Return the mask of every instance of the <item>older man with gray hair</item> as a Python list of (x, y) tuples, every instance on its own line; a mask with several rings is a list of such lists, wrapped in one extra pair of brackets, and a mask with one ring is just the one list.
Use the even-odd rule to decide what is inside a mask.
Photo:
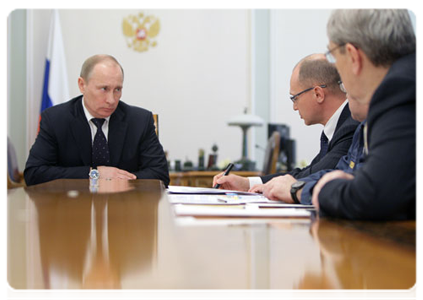
[(366, 157), (362, 167), (351, 174), (340, 171), (331, 172), (322, 177), (314, 187), (312, 202), (322, 215), (354, 219), (381, 220), (392, 220), (415, 219), (416, 201), (416, 74), (415, 36), (409, 14), (406, 10), (337, 10), (332, 13), (327, 26), (329, 41), (327, 59), (336, 65), (348, 93), (352, 115), (361, 111), (361, 107), (368, 106), (367, 124), (364, 131), (365, 149)]

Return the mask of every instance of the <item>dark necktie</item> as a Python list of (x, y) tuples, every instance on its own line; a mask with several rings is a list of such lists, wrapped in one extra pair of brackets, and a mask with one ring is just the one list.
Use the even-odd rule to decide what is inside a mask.
[(93, 118), (91, 119), (96, 126), (97, 127), (97, 131), (94, 138), (92, 149), (92, 168), (96, 168), (99, 166), (110, 165), (110, 159), (109, 150), (106, 138), (102, 130), (102, 126), (106, 119)]
[(326, 154), (328, 150), (328, 139), (322, 130), (321, 139), (320, 156), (320, 158), (324, 157)]

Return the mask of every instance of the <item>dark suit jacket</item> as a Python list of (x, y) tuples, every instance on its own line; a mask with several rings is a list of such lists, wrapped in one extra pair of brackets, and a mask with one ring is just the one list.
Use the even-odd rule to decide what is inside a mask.
[(362, 167), (354, 173), (354, 180), (333, 180), (324, 186), (319, 195), (319, 204), (322, 214), (352, 219), (386, 220), (399, 219), (415, 219), (416, 207), (416, 71), (416, 60), (415, 53), (403, 57), (394, 62), (389, 71), (375, 92), (371, 100), (367, 119), (368, 129), (368, 155)]
[[(30, 152), (24, 173), (27, 186), (61, 178), (88, 178), (92, 157), (92, 141), (90, 128), (84, 113), (82, 105), (82, 95), (65, 103), (54, 106), (44, 111), (41, 116), (40, 131)], [(155, 133), (152, 113), (144, 109), (127, 105), (120, 101), (115, 111), (110, 117), (108, 138), (111, 166), (123, 169), (136, 175), (138, 179), (160, 179), (167, 186), (169, 182), (169, 177), (167, 163), (163, 149)]]
[[(359, 123), (351, 118), (351, 115), (348, 104), (347, 104), (342, 111), (337, 123), (334, 134), (328, 146), (328, 151), (326, 155), (322, 157), (318, 154), (312, 161), (310, 165), (302, 169), (297, 168), (288, 173), (289, 174), (296, 178), (301, 178), (306, 177), (315, 172), (326, 169), (334, 169), (341, 157), (347, 154), (349, 147), (350, 147), (355, 130)], [(264, 183), (277, 176), (285, 175), (287, 173), (278, 173), (260, 177)]]

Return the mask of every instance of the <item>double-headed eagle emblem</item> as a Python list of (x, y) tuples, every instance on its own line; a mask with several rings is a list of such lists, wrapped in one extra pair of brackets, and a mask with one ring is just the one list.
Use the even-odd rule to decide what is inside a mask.
[(158, 44), (154, 39), (158, 34), (160, 30), (160, 22), (156, 17), (152, 16), (146, 16), (145, 17), (143, 13), (139, 13), (137, 16), (131, 15), (123, 19), (122, 25), (123, 33), (126, 38), (127, 42), (129, 48), (133, 48), (133, 50), (140, 52), (147, 51), (150, 46), (154, 47)]

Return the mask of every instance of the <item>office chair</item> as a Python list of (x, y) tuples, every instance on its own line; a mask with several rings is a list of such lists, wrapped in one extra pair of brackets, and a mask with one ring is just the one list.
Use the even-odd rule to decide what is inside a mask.
[(10, 140), (8, 136), (8, 146), (7, 150), (8, 156), (8, 168), (7, 185), (8, 189), (26, 186), (23, 175), (23, 173), (19, 171), (18, 162), (15, 149), (12, 142)]
[(158, 138), (159, 136), (159, 121), (158, 114), (153, 114), (153, 116), (155, 128), (156, 134)]
[(276, 173), (276, 167), (278, 159), (280, 149), (280, 145), (281, 137), (279, 132), (275, 131), (274, 131), (270, 137), (267, 144), (265, 152), (264, 162), (262, 172), (263, 175), (271, 174)]

